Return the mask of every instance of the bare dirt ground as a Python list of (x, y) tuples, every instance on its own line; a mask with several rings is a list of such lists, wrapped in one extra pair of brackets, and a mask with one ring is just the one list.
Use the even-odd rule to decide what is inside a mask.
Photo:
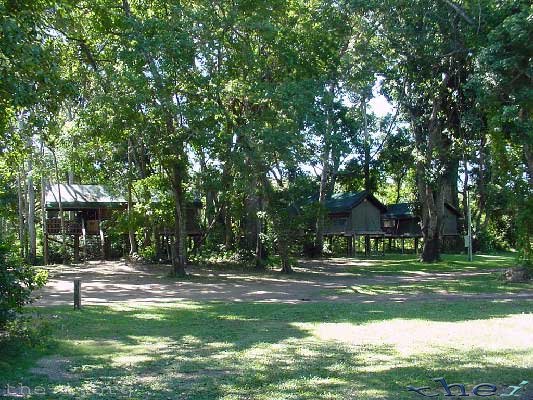
[(258, 273), (238, 271), (224, 271), (203, 267), (188, 267), (189, 276), (184, 279), (176, 279), (169, 277), (170, 265), (152, 265), (130, 264), (123, 261), (90, 262), (76, 265), (59, 265), (49, 267), (50, 278), (47, 286), (38, 292), (37, 306), (62, 305), (69, 305), (73, 303), (73, 279), (80, 279), (82, 283), (82, 304), (87, 305), (104, 305), (112, 303), (124, 303), (134, 305), (155, 305), (186, 301), (278, 302), (327, 301), (372, 302), (387, 301), (402, 302), (408, 300), (448, 300), (464, 298), (513, 300), (522, 299), (533, 299), (533, 291), (510, 294), (505, 293), (491, 294), (455, 294), (377, 295), (370, 296), (362, 294), (340, 295), (335, 291), (354, 285), (384, 283), (430, 282), (435, 280), (454, 279), (462, 275), (485, 274), (490, 272), (474, 272), (422, 274), (414, 276), (390, 276), (358, 277), (348, 272), (347, 268), (357, 266), (362, 260), (339, 258), (317, 260), (302, 260), (292, 275), (283, 275), (277, 272)]

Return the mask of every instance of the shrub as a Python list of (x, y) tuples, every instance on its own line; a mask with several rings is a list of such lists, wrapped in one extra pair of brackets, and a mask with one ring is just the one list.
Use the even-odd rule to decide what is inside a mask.
[(24, 263), (11, 249), (6, 243), (0, 241), (0, 328), (4, 327), (8, 321), (14, 319), (22, 310), (23, 306), (32, 302), (31, 292), (41, 287), (46, 283), (47, 277), (47, 272), (43, 270), (37, 269)]
[(157, 256), (156, 247), (153, 243), (152, 245), (145, 246), (140, 248), (139, 251), (139, 255), (142, 260), (143, 261), (149, 263), (155, 263), (159, 261)]

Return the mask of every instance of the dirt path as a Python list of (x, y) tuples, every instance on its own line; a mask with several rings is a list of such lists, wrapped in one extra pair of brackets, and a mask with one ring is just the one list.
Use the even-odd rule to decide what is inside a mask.
[(335, 258), (317, 261), (309, 260), (302, 261), (295, 274), (288, 276), (273, 272), (262, 274), (256, 274), (238, 271), (223, 272), (208, 268), (192, 267), (187, 271), (193, 276), (180, 280), (169, 278), (170, 267), (159, 265), (131, 265), (122, 261), (104, 262), (89, 262), (84, 265), (50, 267), (50, 279), (48, 285), (39, 291), (40, 299), (34, 304), (40, 306), (72, 304), (73, 279), (82, 279), (82, 302), (86, 305), (102, 305), (119, 302), (138, 305), (154, 305), (185, 301), (282, 302), (286, 303), (308, 301), (379, 302), (386, 301), (401, 302), (409, 300), (431, 300), (441, 301), (468, 298), (512, 300), (521, 299), (533, 299), (533, 291), (527, 291), (517, 294), (430, 294), (398, 295), (366, 295), (362, 294), (340, 295), (335, 291), (354, 285), (378, 283), (389, 284), (414, 282), (427, 282), (446, 279), (455, 279), (461, 275), (486, 274), (490, 272), (479, 272), (424, 274), (413, 276), (377, 276), (361, 278), (347, 272), (347, 268), (356, 265), (361, 261), (350, 259)]

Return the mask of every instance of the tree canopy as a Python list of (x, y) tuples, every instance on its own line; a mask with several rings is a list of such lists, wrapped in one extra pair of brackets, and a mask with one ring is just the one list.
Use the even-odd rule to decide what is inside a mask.
[[(279, 258), (283, 271), (290, 272), (291, 259), (307, 248), (320, 255), (324, 249), (325, 202), (334, 192), (368, 190), (385, 203), (412, 202), (419, 203), (424, 246), (422, 260), (430, 263), (440, 258), (445, 202), (465, 213), (466, 193), (470, 191), (476, 247), (482, 249), (517, 248), (526, 264), (531, 258), (533, 215), (533, 148), (531, 71), (532, 5), (525, 1), (413, 0), (351, 1), (300, 0), (164, 1), (124, 0), (58, 1), (0, 1), (0, 202), (1, 234), (18, 245), (21, 255), (35, 263), (43, 218), (42, 193), (48, 185), (62, 183), (106, 184), (128, 198), (128, 212), (113, 222), (109, 232), (128, 252), (157, 260), (164, 248), (161, 235), (170, 241), (170, 257), (176, 274), (181, 274), (192, 257), (220, 254), (250, 259), (258, 269)], [(187, 238), (187, 214), (194, 202), (201, 202), (202, 236), (191, 244)], [(388, 111), (376, 107), (376, 100), (389, 104)], [(62, 237), (62, 256), (67, 256), (66, 237)]]

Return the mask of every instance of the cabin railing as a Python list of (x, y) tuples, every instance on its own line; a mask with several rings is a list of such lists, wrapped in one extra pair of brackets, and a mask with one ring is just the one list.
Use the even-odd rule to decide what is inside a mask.
[[(82, 223), (77, 221), (65, 220), (65, 234), (76, 235), (82, 235)], [(48, 218), (46, 222), (47, 226), (47, 233), (51, 235), (57, 235), (61, 234), (61, 222), (60, 218)], [(99, 220), (86, 220), (85, 223), (85, 235), (95, 235), (99, 234)]]

